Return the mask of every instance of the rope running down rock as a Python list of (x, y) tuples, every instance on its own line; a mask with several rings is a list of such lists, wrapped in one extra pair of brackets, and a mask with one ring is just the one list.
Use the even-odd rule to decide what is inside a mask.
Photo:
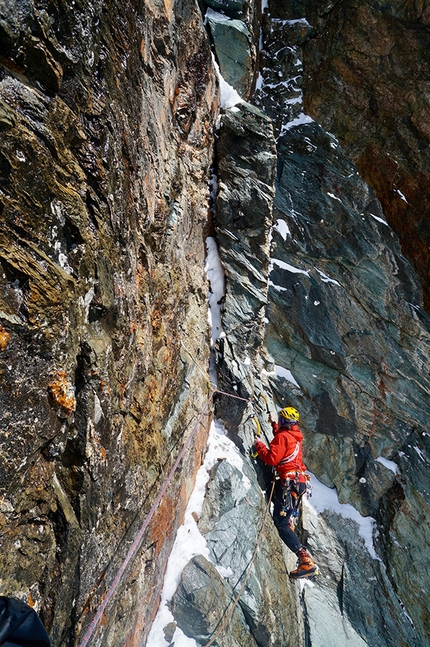
[(86, 647), (92, 636), (102, 616), (107, 605), (114, 594), (125, 570), (139, 547), (142, 537), (150, 522), (179, 465), (179, 464), (196, 432), (203, 417), (207, 412), (209, 404), (213, 396), (213, 390), (209, 396), (191, 432), (183, 446), (162, 487), (155, 501), (134, 540), (123, 562), (114, 579), (110, 585), (95, 615), (78, 647)]
[[(251, 402), (252, 398), (244, 398), (218, 389), (215, 385), (211, 383), (208, 374), (204, 372), (190, 352), (183, 343), (182, 344), (185, 350), (202, 373), (208, 380), (208, 384), (210, 391), (208, 398), (187, 440), (184, 444), (159, 493), (145, 520), (135, 538), (128, 552), (115, 577), (109, 587), (93, 619), (87, 629), (83, 638), (77, 647), (86, 647), (88, 644), (103, 614), (106, 607), (113, 596), (128, 565), (134, 556), (139, 546), (143, 536), (172, 478), (178, 467), (180, 462), (197, 430), (200, 423), (208, 408), (210, 401), (216, 393), (246, 402)], [(236, 606), (245, 586), (250, 573), (250, 570), (255, 559), (269, 505), (273, 494), (274, 482), (264, 516), (263, 522), (252, 559), (248, 567), (244, 582), (230, 612), (226, 617), (222, 625), (212, 639), (205, 647), (209, 647), (227, 624)]]
[(275, 479), (274, 477), (270, 494), (266, 507), (262, 523), (253, 554), (245, 575), (241, 588), (223, 622), (209, 641), (204, 647), (210, 647), (227, 625), (231, 618), (245, 587), (251, 571), (254, 562), (256, 557), (258, 548), (261, 540), (265, 522), (272, 498), (275, 485)]

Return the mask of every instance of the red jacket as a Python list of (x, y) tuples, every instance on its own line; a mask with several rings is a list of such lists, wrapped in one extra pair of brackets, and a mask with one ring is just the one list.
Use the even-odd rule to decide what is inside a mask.
[[(289, 429), (283, 427), (279, 428), (278, 423), (272, 422), (272, 426), (274, 437), (268, 449), (262, 441), (256, 441), (255, 446), (256, 450), (263, 461), (270, 466), (275, 466), (281, 479), (284, 479), (289, 472), (298, 472), (303, 473), (306, 469), (302, 457), (302, 447), (303, 435), (296, 423)], [(278, 465), (283, 459), (287, 459), (285, 463)]]

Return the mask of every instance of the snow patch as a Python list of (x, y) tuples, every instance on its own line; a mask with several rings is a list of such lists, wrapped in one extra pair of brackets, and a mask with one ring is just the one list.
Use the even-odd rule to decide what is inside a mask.
[(335, 489), (331, 489), (324, 485), (312, 474), (312, 504), (304, 497), (303, 502), (319, 514), (325, 511), (332, 511), (346, 519), (350, 519), (354, 521), (358, 524), (358, 530), (359, 534), (363, 539), (366, 547), (373, 559), (381, 561), (375, 550), (373, 543), (373, 533), (377, 522), (371, 517), (362, 517), (358, 511), (350, 504), (342, 504), (340, 503)]
[[(279, 292), (286, 291), (287, 291), (287, 288), (285, 288), (276, 284), (269, 280), (268, 283), (269, 287), (271, 287), (277, 291)], [(269, 323), (268, 319), (266, 323)]]
[(305, 271), (290, 265), (278, 259), (270, 259), (270, 261), (269, 274), (273, 269), (273, 265), (276, 265), (282, 269), (294, 273), (300, 273), (309, 276), (309, 271)]
[(423, 453), (419, 447), (415, 446), (414, 445), (414, 449), (420, 458), (423, 462), (426, 462), (426, 459)]
[(408, 204), (408, 201), (404, 194), (398, 189), (396, 189), (396, 192), (404, 202)]
[(381, 218), (371, 213), (370, 212), (371, 217), (378, 221), (387, 226), (389, 226), (387, 222)]
[(300, 386), (295, 379), (290, 370), (283, 367), (275, 364), (274, 366), (275, 374), (276, 376), (284, 378), (291, 383), (296, 386), (300, 388)]
[(285, 24), (292, 25), (297, 24), (301, 24), (306, 26), (311, 27), (310, 23), (308, 22), (306, 18), (298, 18), (300, 19), (285, 20)]
[(234, 88), (225, 80), (221, 74), (218, 64), (215, 59), (215, 58), (212, 52), (213, 63), (218, 76), (220, 88), (221, 98), (220, 104), (222, 109), (226, 110), (235, 106), (239, 103), (243, 103), (243, 100)]
[(331, 278), (323, 272), (317, 268), (315, 266), (316, 271), (320, 274), (322, 282), (329, 282), (341, 287), (340, 283), (338, 281)]
[(302, 112), (299, 116), (286, 124), (283, 125), (281, 131), (280, 135), (282, 135), (285, 131), (289, 130), (294, 127), (308, 123), (313, 123), (314, 121), (311, 117), (307, 115)]
[(279, 232), (279, 233), (283, 239), (285, 241), (288, 235), (291, 235), (290, 229), (289, 229), (288, 225), (285, 220), (280, 219), (279, 218), (274, 226), (274, 229)]
[(205, 262), (205, 269), (210, 285), (210, 293), (208, 298), (209, 306), (208, 318), (212, 329), (212, 347), (222, 333), (221, 312), (221, 302), (225, 294), (224, 272), (221, 263), (218, 251), (217, 243), (213, 237), (207, 237), (206, 242), (206, 246), (207, 254)]
[(391, 461), (381, 456), (377, 457), (375, 460), (391, 471), (396, 474), (398, 469), (398, 468), (397, 464), (393, 461)]
[(328, 192), (327, 191), (327, 195), (333, 199), (334, 199), (342, 203), (342, 201), (339, 197), (332, 193)]

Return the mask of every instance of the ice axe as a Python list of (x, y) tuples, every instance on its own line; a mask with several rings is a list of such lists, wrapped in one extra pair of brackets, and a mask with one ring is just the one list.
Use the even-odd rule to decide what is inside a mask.
[[(256, 435), (259, 437), (260, 435), (261, 437), (261, 427), (259, 422), (258, 419), (254, 413), (253, 418), (253, 420), (256, 425), (257, 429)], [(252, 451), (252, 448), (251, 451), (251, 457), (255, 459), (256, 458), (258, 457), (258, 453), (257, 451)], [(254, 449), (255, 450), (255, 447), (253, 445)]]
[(268, 401), (266, 397), (263, 393), (260, 393), (260, 397), (264, 400), (266, 407), (266, 411), (269, 417), (269, 422), (270, 420), (271, 412), (269, 406)]
[[(253, 419), (256, 425), (257, 429), (256, 435), (261, 437), (261, 426), (255, 413), (253, 413)], [(270, 411), (267, 398), (266, 397), (263, 393), (259, 393), (259, 397), (262, 397), (265, 403), (266, 409), (267, 414), (270, 415)], [(258, 454), (258, 452), (252, 452), (251, 450), (251, 455), (253, 458), (257, 458)], [(265, 432), (264, 431), (264, 435), (266, 440), (270, 445), (270, 441), (268, 438)]]

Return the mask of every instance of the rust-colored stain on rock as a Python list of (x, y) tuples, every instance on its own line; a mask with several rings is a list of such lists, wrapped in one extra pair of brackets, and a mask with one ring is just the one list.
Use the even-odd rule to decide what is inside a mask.
[(10, 333), (8, 333), (0, 324), (0, 351), (4, 351), (9, 341), (10, 337)]
[(68, 383), (66, 373), (63, 371), (56, 371), (54, 378), (48, 385), (48, 395), (51, 406), (56, 407), (60, 407), (63, 413), (70, 415), (76, 408), (76, 400), (74, 394), (72, 394), (73, 390), (72, 385)]
[(166, 496), (161, 502), (152, 522), (150, 531), (151, 535), (151, 542), (155, 543), (155, 553), (154, 557), (156, 558), (161, 550), (166, 538), (172, 534), (172, 528), (177, 509), (181, 507), (178, 501), (172, 498)]

